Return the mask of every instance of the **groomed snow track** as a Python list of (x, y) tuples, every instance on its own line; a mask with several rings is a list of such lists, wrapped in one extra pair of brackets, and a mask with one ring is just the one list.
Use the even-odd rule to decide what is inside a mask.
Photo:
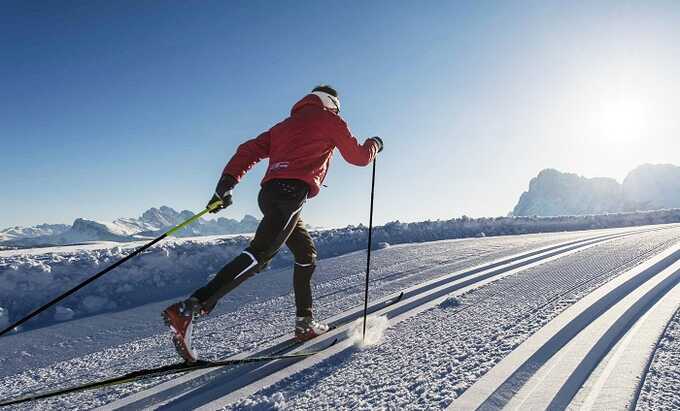
[(450, 405), (449, 410), (542, 409), (634, 409), (647, 371), (661, 336), (677, 309), (680, 298), (680, 245), (676, 244), (640, 265), (621, 274), (581, 299), (535, 333), (481, 378)]
[[(589, 391), (577, 393), (588, 404), (597, 403), (600, 394), (608, 390), (602, 379), (589, 381), (598, 376), (611, 374), (612, 367), (591, 373), (611, 347), (630, 327), (631, 323), (649, 313), (661, 312), (660, 316), (669, 316), (669, 302), (677, 293), (680, 270), (676, 263), (680, 256), (680, 249), (674, 247), (653, 258), (643, 265), (629, 271), (584, 298), (540, 330), (484, 376), (451, 405), (451, 409), (491, 409), (514, 405), (514, 401), (524, 401), (524, 396), (517, 396), (520, 387), (535, 394), (534, 378), (542, 378), (537, 369), (562, 356), (556, 354), (569, 347), (573, 337), (586, 326), (598, 326), (602, 336), (595, 349), (582, 349), (584, 360), (576, 363), (574, 377), (567, 376), (558, 392), (547, 401), (545, 395), (535, 403), (538, 408), (564, 408), (576, 395), (580, 386)], [(129, 409), (152, 408), (175, 409), (218, 409), (243, 399), (296, 373), (351, 348), (353, 344), (347, 336), (348, 323), (362, 316), (363, 307), (356, 307), (330, 319), (331, 324), (344, 324), (328, 334), (304, 345), (300, 349), (320, 348), (336, 337), (340, 342), (321, 353), (301, 360), (281, 360), (268, 363), (190, 373), (109, 404), (100, 409)], [(657, 227), (650, 229), (637, 229), (571, 241), (523, 253), (452, 273), (405, 289), (400, 303), (381, 308), (393, 295), (371, 303), (369, 310), (375, 315), (385, 315), (392, 325), (413, 317), (441, 303), (444, 299), (461, 295), (481, 286), (530, 268), (579, 252), (605, 242), (640, 233), (666, 229)], [(230, 358), (266, 355), (279, 350), (290, 341), (290, 336), (278, 338), (271, 348), (238, 354)], [(621, 315), (604, 316), (610, 309), (623, 310)], [(625, 343), (618, 348), (625, 351), (638, 348)], [(658, 330), (657, 321), (650, 321), (647, 326)], [(645, 334), (647, 328), (640, 326), (637, 330)], [(649, 356), (640, 365), (647, 368)], [(542, 358), (542, 363), (536, 366), (535, 358)], [(629, 358), (624, 353), (616, 358)], [(625, 300), (629, 305), (619, 305)], [(672, 289), (675, 294), (667, 294)]]

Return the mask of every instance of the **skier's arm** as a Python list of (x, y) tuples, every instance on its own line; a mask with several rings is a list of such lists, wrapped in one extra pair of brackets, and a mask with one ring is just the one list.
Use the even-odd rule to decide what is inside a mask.
[(221, 205), (210, 212), (215, 213), (232, 204), (232, 191), (235, 186), (243, 176), (249, 170), (259, 161), (269, 156), (270, 146), (270, 135), (268, 131), (261, 134), (254, 139), (247, 141), (239, 146), (236, 152), (227, 164), (224, 169), (215, 191), (208, 204), (209, 206), (217, 201), (221, 201)]
[(335, 145), (339, 150), (343, 158), (348, 162), (354, 165), (361, 166), (365, 166), (371, 163), (375, 156), (382, 148), (382, 141), (371, 138), (367, 139), (363, 144), (359, 144), (356, 138), (353, 137), (345, 121), (338, 117), (333, 120), (333, 129), (331, 133), (332, 138)]
[(270, 149), (270, 132), (266, 131), (255, 138), (247, 141), (239, 146), (237, 151), (225, 167), (223, 171), (223, 175), (230, 175), (238, 182), (255, 164), (265, 158), (269, 157)]

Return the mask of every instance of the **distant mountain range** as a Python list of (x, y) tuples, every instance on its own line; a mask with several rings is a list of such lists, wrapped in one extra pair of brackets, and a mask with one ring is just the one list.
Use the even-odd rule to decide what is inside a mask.
[[(192, 217), (193, 213), (186, 210), (179, 212), (167, 206), (163, 206), (159, 208), (152, 208), (143, 213), (140, 218), (119, 218), (112, 222), (104, 222), (77, 218), (71, 226), (60, 224), (55, 225), (45, 224), (29, 227), (13, 227), (0, 230), (0, 245), (24, 247), (50, 245), (61, 245), (95, 241), (131, 241), (158, 236), (172, 227)], [(213, 220), (201, 219), (178, 233), (179, 237), (194, 236), (234, 234), (254, 232), (260, 220), (250, 215), (245, 215), (241, 221), (225, 218), (220, 218)]]
[(645, 164), (634, 169), (627, 175), (622, 184), (611, 178), (587, 178), (569, 173), (564, 173), (554, 169), (545, 169), (529, 182), (529, 190), (522, 194), (512, 213), (516, 216), (547, 216), (596, 214), (632, 211), (645, 211), (672, 208), (680, 208), (680, 167), (669, 164)]

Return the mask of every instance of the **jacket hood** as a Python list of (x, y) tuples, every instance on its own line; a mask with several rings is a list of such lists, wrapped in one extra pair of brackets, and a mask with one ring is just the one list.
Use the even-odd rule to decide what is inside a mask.
[(320, 108), (325, 109), (324, 105), (319, 97), (313, 94), (308, 94), (296, 103), (293, 106), (291, 110), (291, 116), (306, 106), (315, 106)]

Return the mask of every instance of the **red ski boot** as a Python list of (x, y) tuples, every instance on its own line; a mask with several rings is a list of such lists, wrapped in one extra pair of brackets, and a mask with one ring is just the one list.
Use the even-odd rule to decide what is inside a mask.
[(184, 301), (174, 304), (167, 308), (162, 312), (162, 316), (172, 332), (172, 340), (179, 355), (187, 362), (193, 362), (197, 361), (197, 356), (192, 348), (192, 341), (193, 319), (205, 313), (199, 301), (193, 297)]
[(315, 320), (311, 317), (296, 317), (295, 332), (295, 338), (299, 341), (306, 341), (325, 333), (329, 331), (330, 327), (326, 324), (319, 322)]

